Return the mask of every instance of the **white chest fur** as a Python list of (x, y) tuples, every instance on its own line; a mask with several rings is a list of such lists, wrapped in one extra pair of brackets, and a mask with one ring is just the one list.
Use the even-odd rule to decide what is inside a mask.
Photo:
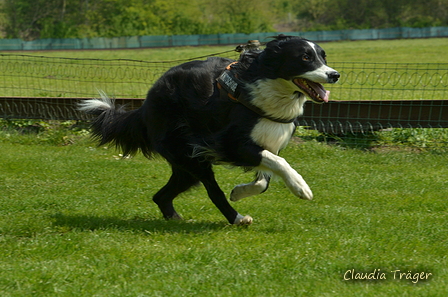
[(295, 127), (293, 123), (288, 123), (286, 124), (282, 123), (274, 122), (270, 120), (262, 118), (255, 126), (251, 133), (252, 140), (263, 148), (275, 154), (276, 154), (287, 145), (291, 137)]

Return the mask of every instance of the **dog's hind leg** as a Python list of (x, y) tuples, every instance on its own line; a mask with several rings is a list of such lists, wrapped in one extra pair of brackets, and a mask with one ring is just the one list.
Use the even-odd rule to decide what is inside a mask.
[(207, 192), (209, 197), (215, 205), (221, 212), (231, 224), (243, 225), (247, 225), (252, 223), (253, 219), (249, 216), (244, 216), (238, 213), (228, 202), (224, 193), (220, 188), (215, 178), (214, 173), (212, 169), (212, 165), (206, 162), (199, 162), (194, 166), (188, 168), (192, 170), (192, 174), (200, 180), (203, 184)]
[(183, 192), (187, 190), (194, 185), (198, 184), (200, 181), (187, 172), (173, 167), (172, 170), (172, 174), (167, 184), (154, 195), (153, 200), (158, 206), (162, 213), (165, 219), (173, 219), (177, 220), (182, 219), (180, 215), (176, 212), (173, 205), (173, 201), (176, 196)]
[(237, 224), (241, 225), (246, 224), (251, 224), (253, 219), (249, 216), (243, 216), (236, 211), (228, 202), (223, 192), (217, 183), (214, 176), (211, 165), (205, 162), (198, 162), (192, 166), (193, 160), (189, 160), (188, 171), (173, 166), (173, 172), (167, 184), (154, 195), (153, 201), (157, 204), (165, 219), (181, 219), (181, 217), (175, 210), (173, 204), (174, 197), (187, 190), (192, 186), (196, 185), (199, 181), (203, 183), (211, 200), (231, 224)]
[(165, 217), (170, 218), (179, 218), (179, 216), (175, 211), (172, 202), (177, 195), (186, 190), (199, 181), (204, 185), (209, 197), (215, 205), (231, 224), (248, 224), (252, 223), (252, 218), (248, 216), (242, 216), (230, 205), (224, 193), (220, 188), (216, 181), (212, 167), (210, 162), (201, 157), (194, 157), (194, 146), (190, 143), (189, 139), (185, 139), (181, 130), (176, 130), (163, 139), (159, 144), (159, 148), (158, 152), (172, 165), (173, 174), (167, 184), (154, 196), (153, 200), (159, 207)]
[(269, 183), (271, 178), (271, 174), (267, 172), (258, 171), (255, 179), (252, 183), (242, 184), (235, 186), (230, 195), (230, 201), (237, 201), (243, 198), (263, 193), (268, 189)]

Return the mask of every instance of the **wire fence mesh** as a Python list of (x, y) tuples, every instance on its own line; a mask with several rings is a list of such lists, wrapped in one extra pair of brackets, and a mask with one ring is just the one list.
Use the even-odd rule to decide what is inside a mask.
[[(86, 59), (49, 57), (26, 55), (0, 54), (0, 91), (2, 97), (94, 97), (98, 95), (98, 89), (104, 90), (111, 96), (118, 98), (144, 98), (149, 88), (161, 74), (170, 68), (181, 63), (192, 59), (177, 61), (151, 62), (147, 61), (122, 59)], [(231, 57), (236, 57), (237, 53), (231, 51), (225, 52)]]
[(333, 99), (340, 100), (405, 100), (448, 99), (448, 63), (369, 63), (338, 62), (332, 63), (332, 67), (338, 70), (341, 74), (340, 82), (332, 87), (333, 93), (332, 92)]
[[(176, 65), (193, 59), (157, 62), (120, 59), (87, 59), (47, 57), (27, 55), (0, 54), (0, 91), (2, 97), (88, 97), (97, 96), (97, 90), (100, 89), (117, 98), (144, 98), (149, 88), (161, 74)], [(332, 91), (332, 100), (405, 100), (448, 99), (448, 63), (371, 63), (349, 62), (335, 62), (330, 65), (341, 73), (341, 78), (338, 84), (327, 87)], [(215, 54), (231, 58), (237, 58), (238, 53), (231, 51)], [(202, 59), (207, 57), (193, 58)]]
[[(448, 63), (380, 63), (334, 62), (330, 65), (341, 73), (341, 78), (338, 84), (325, 86), (331, 91), (331, 99), (337, 101), (330, 104), (318, 105), (308, 103), (300, 124), (327, 134), (342, 135), (371, 134), (376, 131), (392, 128), (443, 128), (448, 127)], [(142, 103), (148, 90), (157, 79), (171, 67), (193, 59), (159, 62), (118, 59), (93, 59), (61, 58), (11, 54), (0, 54), (0, 118), (27, 118), (84, 120), (88, 118), (75, 110), (75, 103), (81, 98), (98, 97), (98, 90), (103, 90), (110, 96), (119, 99), (122, 105), (128, 103), (130, 108), (136, 108)], [(234, 51), (227, 51), (215, 55), (237, 59), (238, 53)], [(193, 58), (205, 60), (206, 57)]]

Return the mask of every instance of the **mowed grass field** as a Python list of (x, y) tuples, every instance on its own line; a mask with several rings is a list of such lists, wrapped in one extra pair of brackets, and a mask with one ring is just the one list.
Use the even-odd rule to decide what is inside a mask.
[[(56, 146), (19, 144), (3, 138), (1, 143), (0, 254), (0, 292), (2, 296), (332, 296), (442, 296), (448, 291), (447, 264), (447, 192), (448, 158), (444, 154), (414, 152), (405, 150), (373, 153), (335, 147), (314, 142), (292, 143), (282, 154), (307, 180), (316, 195), (314, 201), (303, 201), (291, 195), (281, 181), (274, 182), (266, 193), (233, 204), (240, 212), (254, 216), (254, 225), (247, 227), (230, 226), (208, 199), (202, 187), (195, 188), (177, 199), (176, 204), (185, 221), (164, 221), (150, 198), (165, 182), (169, 176), (168, 165), (162, 160), (148, 161), (142, 157), (120, 160), (113, 149), (95, 148), (85, 145)], [(217, 178), (227, 194), (236, 183), (249, 182), (253, 176), (236, 169), (217, 167)], [(351, 269), (357, 272), (372, 273), (379, 270), (385, 273), (386, 280), (351, 280)], [(413, 279), (422, 272), (431, 274), (427, 280)], [(410, 279), (392, 274), (396, 271), (413, 274)]]
[[(381, 148), (370, 151), (351, 149), (295, 138), (281, 154), (308, 182), (315, 195), (314, 201), (304, 201), (294, 197), (280, 181), (274, 181), (267, 192), (232, 203), (240, 213), (252, 215), (255, 224), (247, 227), (230, 226), (208, 198), (202, 185), (182, 195), (174, 202), (185, 221), (164, 221), (151, 200), (152, 195), (164, 185), (170, 174), (169, 166), (161, 159), (147, 160), (140, 156), (130, 159), (120, 159), (114, 148), (98, 147), (85, 136), (78, 136), (68, 141), (62, 134), (61, 142), (69, 145), (50, 144), (43, 135), (23, 135), (2, 127), (0, 134), (0, 296), (335, 296), (445, 296), (448, 291), (448, 244), (447, 237), (448, 157), (444, 150), (426, 150)], [(366, 59), (407, 56), (410, 62), (429, 57), (430, 49), (408, 56), (414, 43), (418, 49), (434, 41), (440, 50), (445, 47), (441, 39), (331, 43), (324, 44), (331, 62), (333, 53), (328, 46), (352, 48), (349, 60)], [(225, 192), (229, 194), (235, 184), (251, 181), (253, 176), (238, 169), (216, 166), (217, 179)], [(199, 51), (217, 52), (217, 48), (180, 48), (181, 56), (200, 56)], [(58, 55), (98, 55), (98, 51), (85, 52), (50, 52), (33, 54)], [(163, 49), (175, 55), (176, 49)], [(116, 56), (122, 51), (110, 51)], [(444, 56), (441, 51), (433, 56)], [(398, 48), (410, 50), (396, 52)], [(135, 50), (122, 53), (139, 53)]]

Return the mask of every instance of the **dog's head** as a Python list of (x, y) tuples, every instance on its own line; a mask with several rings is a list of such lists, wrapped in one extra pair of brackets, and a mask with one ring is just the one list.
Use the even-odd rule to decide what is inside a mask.
[(315, 102), (319, 103), (328, 102), (329, 94), (322, 85), (322, 83), (336, 83), (341, 75), (337, 71), (327, 66), (325, 51), (318, 45), (308, 40), (293, 36), (278, 35), (274, 40), (267, 43), (265, 50), (259, 55), (259, 69), (264, 77), (271, 79), (276, 79), (280, 78), (289, 81), (294, 85), (298, 92), (303, 94)]

